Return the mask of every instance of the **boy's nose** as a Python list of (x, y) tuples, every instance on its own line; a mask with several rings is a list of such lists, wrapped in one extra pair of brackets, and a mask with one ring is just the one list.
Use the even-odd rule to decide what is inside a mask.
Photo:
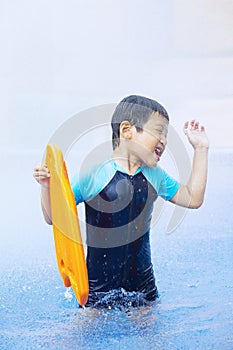
[(160, 143), (164, 146), (166, 146), (167, 142), (167, 138), (165, 136), (161, 135), (160, 139)]

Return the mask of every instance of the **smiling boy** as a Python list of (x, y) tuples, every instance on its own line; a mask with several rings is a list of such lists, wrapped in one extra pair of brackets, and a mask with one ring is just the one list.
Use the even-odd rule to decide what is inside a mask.
[[(90, 292), (88, 304), (92, 305), (96, 302), (103, 292), (123, 288), (127, 291), (141, 292), (146, 300), (155, 300), (158, 296), (154, 275), (150, 249), (150, 224), (154, 203), (158, 196), (175, 204), (190, 208), (199, 208), (203, 201), (207, 177), (208, 151), (209, 146), (204, 127), (194, 120), (185, 123), (184, 131), (194, 149), (193, 165), (189, 181), (186, 185), (180, 183), (168, 175), (158, 164), (166, 146), (169, 118), (167, 111), (158, 102), (142, 96), (133, 95), (125, 98), (118, 104), (112, 117), (112, 135), (113, 153), (112, 158), (104, 163), (93, 167), (90, 172), (73, 180), (72, 187), (77, 205), (83, 201), (85, 205), (87, 236), (87, 264)], [(51, 215), (49, 199), (49, 172), (46, 166), (34, 168), (34, 177), (42, 186), (42, 207), (46, 222), (51, 223)]]

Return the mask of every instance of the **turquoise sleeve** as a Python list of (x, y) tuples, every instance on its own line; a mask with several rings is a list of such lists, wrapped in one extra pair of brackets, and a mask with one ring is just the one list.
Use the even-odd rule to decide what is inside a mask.
[(113, 164), (113, 162), (109, 160), (103, 164), (99, 164), (95, 165), (90, 168), (84, 168), (77, 174), (73, 178), (71, 182), (71, 187), (73, 191), (75, 198), (76, 204), (86, 201), (90, 200), (95, 197), (99, 193), (100, 193), (112, 178), (115, 174), (115, 170)]
[(78, 179), (78, 175), (77, 174), (72, 178), (71, 185), (72, 191), (73, 191), (76, 203), (76, 205), (77, 205), (83, 202), (84, 200), (82, 195), (81, 192)]
[(160, 184), (158, 191), (158, 195), (162, 197), (163, 199), (168, 200), (172, 199), (173, 197), (177, 192), (180, 186), (179, 182), (177, 181), (166, 173), (165, 171), (161, 169), (162, 171), (162, 176)]
[(179, 182), (166, 173), (163, 169), (158, 166), (155, 168), (151, 168), (147, 167), (143, 168), (143, 172), (147, 179), (152, 185), (155, 189), (158, 195), (162, 197), (162, 198), (166, 200), (170, 200), (177, 192), (180, 186)]

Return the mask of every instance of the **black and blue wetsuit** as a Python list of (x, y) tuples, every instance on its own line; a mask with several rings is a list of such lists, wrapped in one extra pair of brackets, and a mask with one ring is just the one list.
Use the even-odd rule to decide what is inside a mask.
[(158, 295), (151, 259), (150, 240), (149, 236), (151, 219), (154, 202), (159, 195), (167, 201), (174, 196), (179, 187), (179, 183), (158, 166), (154, 169), (144, 166), (138, 169), (133, 176), (129, 175), (111, 159), (104, 164), (93, 167), (85, 176), (75, 177), (72, 182), (72, 187), (77, 203), (85, 202), (87, 245), (87, 263), (90, 293), (89, 301), (100, 292), (106, 292), (114, 289), (123, 288), (127, 291), (142, 292), (147, 300), (155, 300)]

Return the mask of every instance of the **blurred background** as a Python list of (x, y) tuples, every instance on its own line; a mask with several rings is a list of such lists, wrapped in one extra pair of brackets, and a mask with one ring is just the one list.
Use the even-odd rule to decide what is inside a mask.
[(192, 118), (196, 118), (206, 125), (212, 147), (232, 147), (233, 67), (233, 2), (229, 0), (197, 0), (193, 1), (177, 0), (153, 1), (127, 0), (109, 1), (105, 0), (35, 1), (21, 0), (23, 1), (0, 1), (0, 44), (1, 50), (0, 63), (1, 93), (0, 114), (0, 149), (18, 149), (43, 150), (50, 137), (61, 123), (74, 114), (87, 108), (106, 103), (115, 103), (127, 95), (137, 93), (156, 99), (166, 107), (170, 115), (172, 125), (182, 134), (183, 121)]

